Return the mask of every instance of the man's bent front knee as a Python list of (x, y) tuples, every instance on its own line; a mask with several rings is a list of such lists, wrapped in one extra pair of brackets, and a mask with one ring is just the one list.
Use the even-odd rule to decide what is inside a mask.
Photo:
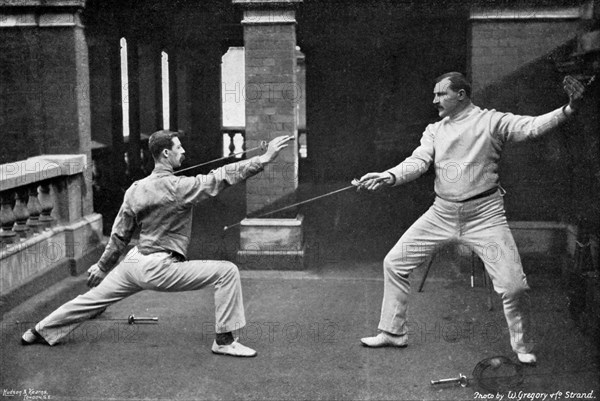
[(232, 262), (224, 261), (222, 264), (220, 271), (221, 273), (221, 277), (232, 279), (239, 279), (240, 277), (239, 270), (237, 266), (233, 263)]
[(519, 280), (515, 282), (505, 284), (499, 292), (503, 299), (517, 299), (521, 297), (527, 293), (530, 288), (527, 283), (527, 282), (524, 278), (523, 280)]
[(388, 274), (399, 275), (405, 278), (407, 278), (411, 269), (407, 268), (403, 261), (402, 256), (393, 254), (389, 253), (384, 259), (383, 264), (384, 273)]

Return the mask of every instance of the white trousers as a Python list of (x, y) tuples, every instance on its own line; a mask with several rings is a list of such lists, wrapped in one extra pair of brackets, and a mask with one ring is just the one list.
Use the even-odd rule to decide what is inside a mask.
[(142, 256), (135, 246), (126, 256), (105, 278), (98, 286), (64, 304), (38, 323), (35, 328), (51, 346), (56, 344), (84, 321), (92, 317), (108, 306), (142, 290), (151, 290), (168, 292), (189, 291), (201, 289), (211, 284), (215, 286), (215, 301), (216, 333), (222, 333), (237, 330), (246, 325), (239, 271), (233, 263), (225, 261), (199, 260), (180, 262), (168, 252), (160, 252)]
[(533, 343), (527, 338), (529, 322), (529, 297), (527, 292), (529, 288), (515, 243), (506, 220), (503, 199), (498, 191), (491, 195), (470, 201), (462, 202), (450, 202), (437, 197), (430, 209), (415, 222), (404, 234), (384, 259), (384, 292), (379, 329), (391, 333), (401, 335), (407, 333), (406, 320), (408, 305), (408, 295), (410, 291), (409, 273), (434, 254), (441, 245), (451, 240), (461, 242), (469, 247), (481, 258), (497, 292), (502, 296), (505, 316), (509, 329), (512, 349), (516, 352), (527, 353), (533, 349)]

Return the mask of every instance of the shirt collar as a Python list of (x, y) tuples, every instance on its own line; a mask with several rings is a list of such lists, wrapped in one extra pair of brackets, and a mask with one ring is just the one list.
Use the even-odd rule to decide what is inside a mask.
[(455, 115), (449, 118), (450, 121), (457, 122), (462, 120), (466, 118), (475, 107), (473, 103), (470, 103), (467, 107)]
[(173, 174), (174, 171), (172, 167), (170, 166), (165, 165), (161, 163), (156, 163), (154, 168), (152, 172), (152, 174), (156, 175), (159, 174)]

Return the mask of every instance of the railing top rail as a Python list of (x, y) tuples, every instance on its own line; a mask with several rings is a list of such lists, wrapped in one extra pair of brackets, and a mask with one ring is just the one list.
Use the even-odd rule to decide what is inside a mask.
[(79, 154), (71, 155), (41, 155), (22, 160), (0, 165), (0, 191), (4, 191), (42, 181), (60, 176), (67, 176), (82, 173), (87, 167), (87, 155)]

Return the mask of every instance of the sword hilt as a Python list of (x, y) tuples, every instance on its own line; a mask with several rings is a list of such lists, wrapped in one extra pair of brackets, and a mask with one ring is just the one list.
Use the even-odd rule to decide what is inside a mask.
[(460, 384), (462, 387), (466, 387), (468, 385), (468, 381), (466, 376), (459, 372), (459, 376), (455, 378), (442, 379), (438, 380), (431, 380), (431, 385), (445, 384), (456, 383)]
[(154, 322), (158, 323), (158, 317), (135, 317), (132, 313), (128, 318), (128, 322), (129, 324), (140, 323), (154, 323)]

